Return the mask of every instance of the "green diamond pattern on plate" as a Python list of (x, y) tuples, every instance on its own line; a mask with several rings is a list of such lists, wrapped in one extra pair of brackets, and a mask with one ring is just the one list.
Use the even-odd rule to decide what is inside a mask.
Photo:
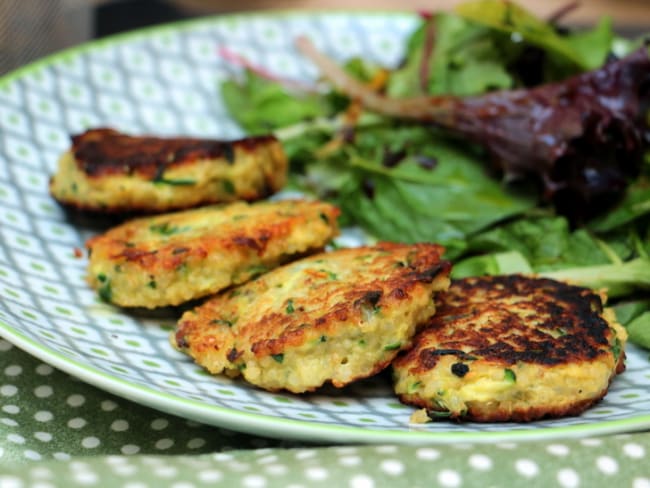
[[(309, 34), (320, 48), (339, 60), (360, 55), (385, 65), (396, 65), (402, 53), (404, 38), (417, 25), (415, 16), (393, 14), (286, 14), (269, 16), (224, 17), (174, 25), (108, 39), (46, 59), (0, 80), (0, 322), (1, 334), (43, 360), (104, 389), (157, 408), (215, 425), (272, 436), (301, 438), (305, 440), (427, 442), (457, 439), (494, 441), (521, 432), (523, 437), (579, 434), (584, 431), (631, 430), (650, 426), (650, 380), (642, 352), (631, 348), (627, 372), (615, 381), (607, 400), (581, 417), (523, 425), (450, 425), (442, 421), (414, 427), (407, 422), (413, 409), (400, 405), (390, 391), (387, 377), (382, 375), (339, 391), (331, 386), (305, 396), (266, 393), (230, 378), (209, 376), (186, 357), (170, 347), (168, 337), (177, 316), (173, 311), (165, 315), (138, 311), (129, 313), (102, 303), (84, 282), (86, 260), (75, 252), (98, 227), (96, 223), (71, 218), (50, 199), (47, 188), (48, 176), (55, 170), (58, 157), (69, 145), (69, 135), (94, 126), (109, 126), (133, 133), (178, 134), (232, 138), (241, 135), (241, 130), (228, 118), (218, 92), (219, 81), (237, 74), (239, 70), (219, 54), (224, 47), (271, 72), (302, 81), (314, 80), (319, 73), (299, 56), (291, 44), (297, 35)], [(352, 231), (344, 237), (347, 243), (359, 242)], [(87, 439), (89, 450), (95, 440)]]

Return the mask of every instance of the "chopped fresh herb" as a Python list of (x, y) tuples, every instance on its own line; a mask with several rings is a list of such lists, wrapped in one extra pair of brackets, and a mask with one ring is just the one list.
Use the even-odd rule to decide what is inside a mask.
[(397, 342), (389, 344), (385, 346), (384, 347), (384, 351), (391, 351), (396, 350), (400, 348), (402, 344), (401, 342)]
[(173, 186), (190, 186), (196, 184), (196, 180), (192, 179), (168, 179), (161, 176), (152, 180), (153, 184), (163, 184)]
[(327, 340), (327, 336), (323, 335), (320, 338), (320, 342), (326, 342)]
[(235, 187), (232, 181), (225, 179), (222, 181), (222, 185), (223, 189), (226, 193), (230, 195), (234, 195), (236, 191)]
[(112, 300), (112, 288), (109, 280), (105, 278), (101, 280), (103, 284), (98, 288), (98, 294), (101, 299), (109, 304)]
[(411, 384), (408, 388), (408, 393), (410, 394), (414, 393), (422, 386), (422, 382), (421, 381), (417, 381), (417, 382)]
[(211, 324), (216, 325), (223, 325), (228, 327), (232, 327), (236, 321), (236, 320), (217, 319), (214, 319), (210, 321)]
[(620, 340), (617, 336), (612, 347), (612, 352), (614, 356), (615, 361), (618, 361), (619, 358), (621, 353), (621, 344)]
[(284, 354), (280, 353), (281, 354), (274, 354), (270, 356), (277, 362), (281, 364), (282, 363), (283, 363), (284, 358)]
[(330, 223), (329, 218), (326, 214), (322, 213), (320, 213), (319, 216), (326, 224), (328, 224)]
[(107, 280), (107, 276), (103, 273), (99, 273), (97, 276), (98, 281), (102, 283), (106, 282)]
[(337, 274), (331, 271), (323, 269), (319, 270), (327, 274), (328, 278), (331, 280), (337, 280), (338, 278)]
[(153, 224), (149, 226), (149, 230), (152, 232), (158, 233), (162, 235), (171, 235), (186, 231), (190, 227), (180, 227), (176, 225), (171, 224), (171, 223), (167, 221), (159, 224)]
[(506, 368), (504, 371), (504, 378), (507, 382), (511, 383), (515, 383), (516, 381), (516, 375), (514, 371), (510, 369)]
[(287, 302), (286, 309), (285, 309), (287, 314), (291, 314), (295, 312), (294, 304), (292, 299), (289, 299)]
[(367, 343), (365, 339), (361, 339), (358, 341), (358, 345), (363, 346), (365, 346)]
[(156, 289), (157, 285), (156, 281), (153, 279), (151, 279), (147, 284), (148, 287), (152, 289)]
[(447, 410), (445, 411), (441, 411), (431, 410), (426, 413), (432, 418), (447, 418), (451, 416), (451, 412)]
[(223, 153), (224, 157), (229, 164), (233, 164), (235, 161), (235, 155), (234, 146), (231, 144), (227, 143), (223, 145)]
[(247, 268), (247, 272), (253, 277), (259, 276), (260, 275), (268, 271), (269, 267), (265, 265), (261, 264), (257, 264), (259, 265), (254, 265)]

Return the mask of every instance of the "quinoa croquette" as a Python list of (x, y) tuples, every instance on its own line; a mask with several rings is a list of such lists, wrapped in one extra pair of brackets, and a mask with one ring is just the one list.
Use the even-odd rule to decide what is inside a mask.
[(56, 174), (50, 179), (50, 193), (57, 201), (66, 206), (88, 211), (112, 213), (157, 213), (184, 209), (208, 204), (230, 202), (238, 200), (253, 201), (264, 198), (280, 190), (286, 182), (288, 166), (287, 159), (280, 142), (273, 136), (250, 137), (231, 141), (191, 138), (169, 138), (127, 135), (111, 129), (102, 128), (89, 130), (72, 138), (72, 147), (61, 156)]
[(213, 374), (241, 375), (249, 382), (269, 391), (284, 390), (300, 393), (314, 390), (327, 382), (339, 387), (372, 375), (387, 367), (398, 352), (409, 347), (417, 327), (435, 312), (433, 294), (448, 287), (450, 264), (441, 259), (442, 247), (432, 244), (414, 244), (381, 243), (375, 246), (342, 249), (310, 256), (275, 269), (250, 282), (220, 293), (193, 310), (185, 312), (178, 324), (173, 343)]
[(395, 391), (403, 402), (426, 409), (431, 416), (487, 422), (508, 421), (526, 421), (579, 414), (604, 396), (613, 377), (624, 370), (624, 348), (627, 333), (616, 321), (611, 310), (603, 309), (601, 297), (588, 289), (548, 279), (511, 275), (468, 278), (453, 281), (448, 291), (436, 296), (437, 312), (415, 338), (413, 348), (393, 362)]
[(338, 208), (323, 202), (300, 200), (268, 201), (249, 204), (242, 202), (225, 205), (217, 205), (131, 220), (89, 239), (86, 244), (89, 254), (87, 277), (89, 283), (105, 300), (124, 307), (157, 307), (175, 305), (211, 294), (229, 286), (241, 283), (273, 267), (306, 254), (320, 251), (338, 232), (337, 218), (339, 214)]

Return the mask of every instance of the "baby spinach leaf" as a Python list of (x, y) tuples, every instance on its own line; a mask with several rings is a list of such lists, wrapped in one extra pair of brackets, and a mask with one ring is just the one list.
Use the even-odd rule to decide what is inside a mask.
[(525, 274), (529, 274), (533, 272), (530, 264), (520, 252), (516, 251), (508, 251), (504, 252), (485, 254), (462, 259), (455, 263), (452, 269), (452, 277), (458, 279), (473, 276), (511, 274), (521, 273)]
[(637, 317), (627, 325), (627, 329), (630, 341), (645, 348), (650, 349), (650, 310), (645, 312)]
[(563, 58), (582, 69), (590, 69), (600, 66), (591, 64), (598, 56), (590, 55), (588, 58), (584, 56), (585, 47), (584, 42), (580, 43), (580, 38), (574, 39), (573, 43), (569, 42), (558, 34), (551, 24), (535, 16), (522, 7), (510, 1), (490, 0), (477, 0), (461, 3), (456, 9), (457, 14), (480, 25), (485, 25), (512, 36), (519, 36), (527, 42), (551, 52)]
[(247, 69), (242, 80), (227, 80), (221, 84), (221, 96), (230, 115), (245, 129), (248, 134), (263, 134), (273, 130), (291, 125), (307, 119), (328, 115), (332, 112), (332, 108), (328, 102), (327, 98), (319, 94), (300, 92), (291, 92), (280, 83), (265, 78)]
[(593, 230), (599, 232), (607, 232), (629, 223), (637, 219), (646, 215), (650, 215), (650, 179), (644, 178), (629, 186), (624, 199), (614, 208), (608, 212), (594, 219), (588, 223), (588, 227)]
[(623, 263), (608, 264), (558, 269), (554, 271), (540, 273), (544, 276), (573, 283), (595, 289), (605, 289), (609, 298), (619, 298), (639, 290), (650, 290), (650, 260), (645, 258), (637, 258)]
[(506, 67), (509, 58), (499, 46), (492, 30), (452, 14), (438, 13), (419, 27), (411, 37), (403, 65), (391, 73), (387, 89), (388, 94), (395, 97), (410, 96), (420, 93), (436, 94), (471, 95), (482, 93), (491, 89), (508, 88), (513, 85), (513, 80)]

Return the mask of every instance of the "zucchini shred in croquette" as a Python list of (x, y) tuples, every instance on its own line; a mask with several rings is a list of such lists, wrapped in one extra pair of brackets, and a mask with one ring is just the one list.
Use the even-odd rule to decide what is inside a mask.
[(160, 213), (216, 203), (259, 200), (274, 194), (284, 186), (287, 178), (288, 162), (281, 143), (272, 135), (248, 137), (231, 141), (182, 137), (131, 136), (112, 129), (92, 129), (72, 137), (72, 147), (60, 157), (56, 174), (51, 178), (49, 187), (51, 195), (60, 203), (66, 206), (86, 211), (114, 213)]
[(213, 374), (242, 375), (248, 382), (270, 391), (285, 390), (295, 393), (312, 391), (330, 381), (336, 388), (375, 374), (387, 367), (398, 352), (409, 347), (418, 326), (436, 312), (432, 295), (448, 287), (450, 264), (441, 259), (442, 247), (432, 244), (413, 244), (380, 243), (374, 246), (340, 249), (311, 256), (274, 269), (250, 282), (225, 291), (209, 299), (195, 309), (184, 313), (172, 338), (174, 344)]
[(125, 307), (141, 307), (152, 308), (179, 304), (214, 293), (231, 285), (241, 283), (287, 261), (321, 250), (339, 232), (337, 221), (339, 210), (334, 206), (323, 202), (302, 200), (278, 200), (248, 204), (244, 202), (211, 206), (148, 217), (133, 219), (89, 239), (86, 243), (89, 253), (87, 276), (88, 283), (107, 301)]
[(480, 422), (525, 421), (579, 414), (604, 396), (613, 377), (624, 370), (626, 330), (616, 322), (612, 309), (603, 309), (601, 297), (588, 289), (544, 278), (509, 275), (468, 278), (453, 281), (448, 291), (436, 296), (437, 312), (417, 335), (412, 349), (393, 362), (394, 389), (402, 402), (426, 409), (432, 418), (440, 417), (471, 420)]

